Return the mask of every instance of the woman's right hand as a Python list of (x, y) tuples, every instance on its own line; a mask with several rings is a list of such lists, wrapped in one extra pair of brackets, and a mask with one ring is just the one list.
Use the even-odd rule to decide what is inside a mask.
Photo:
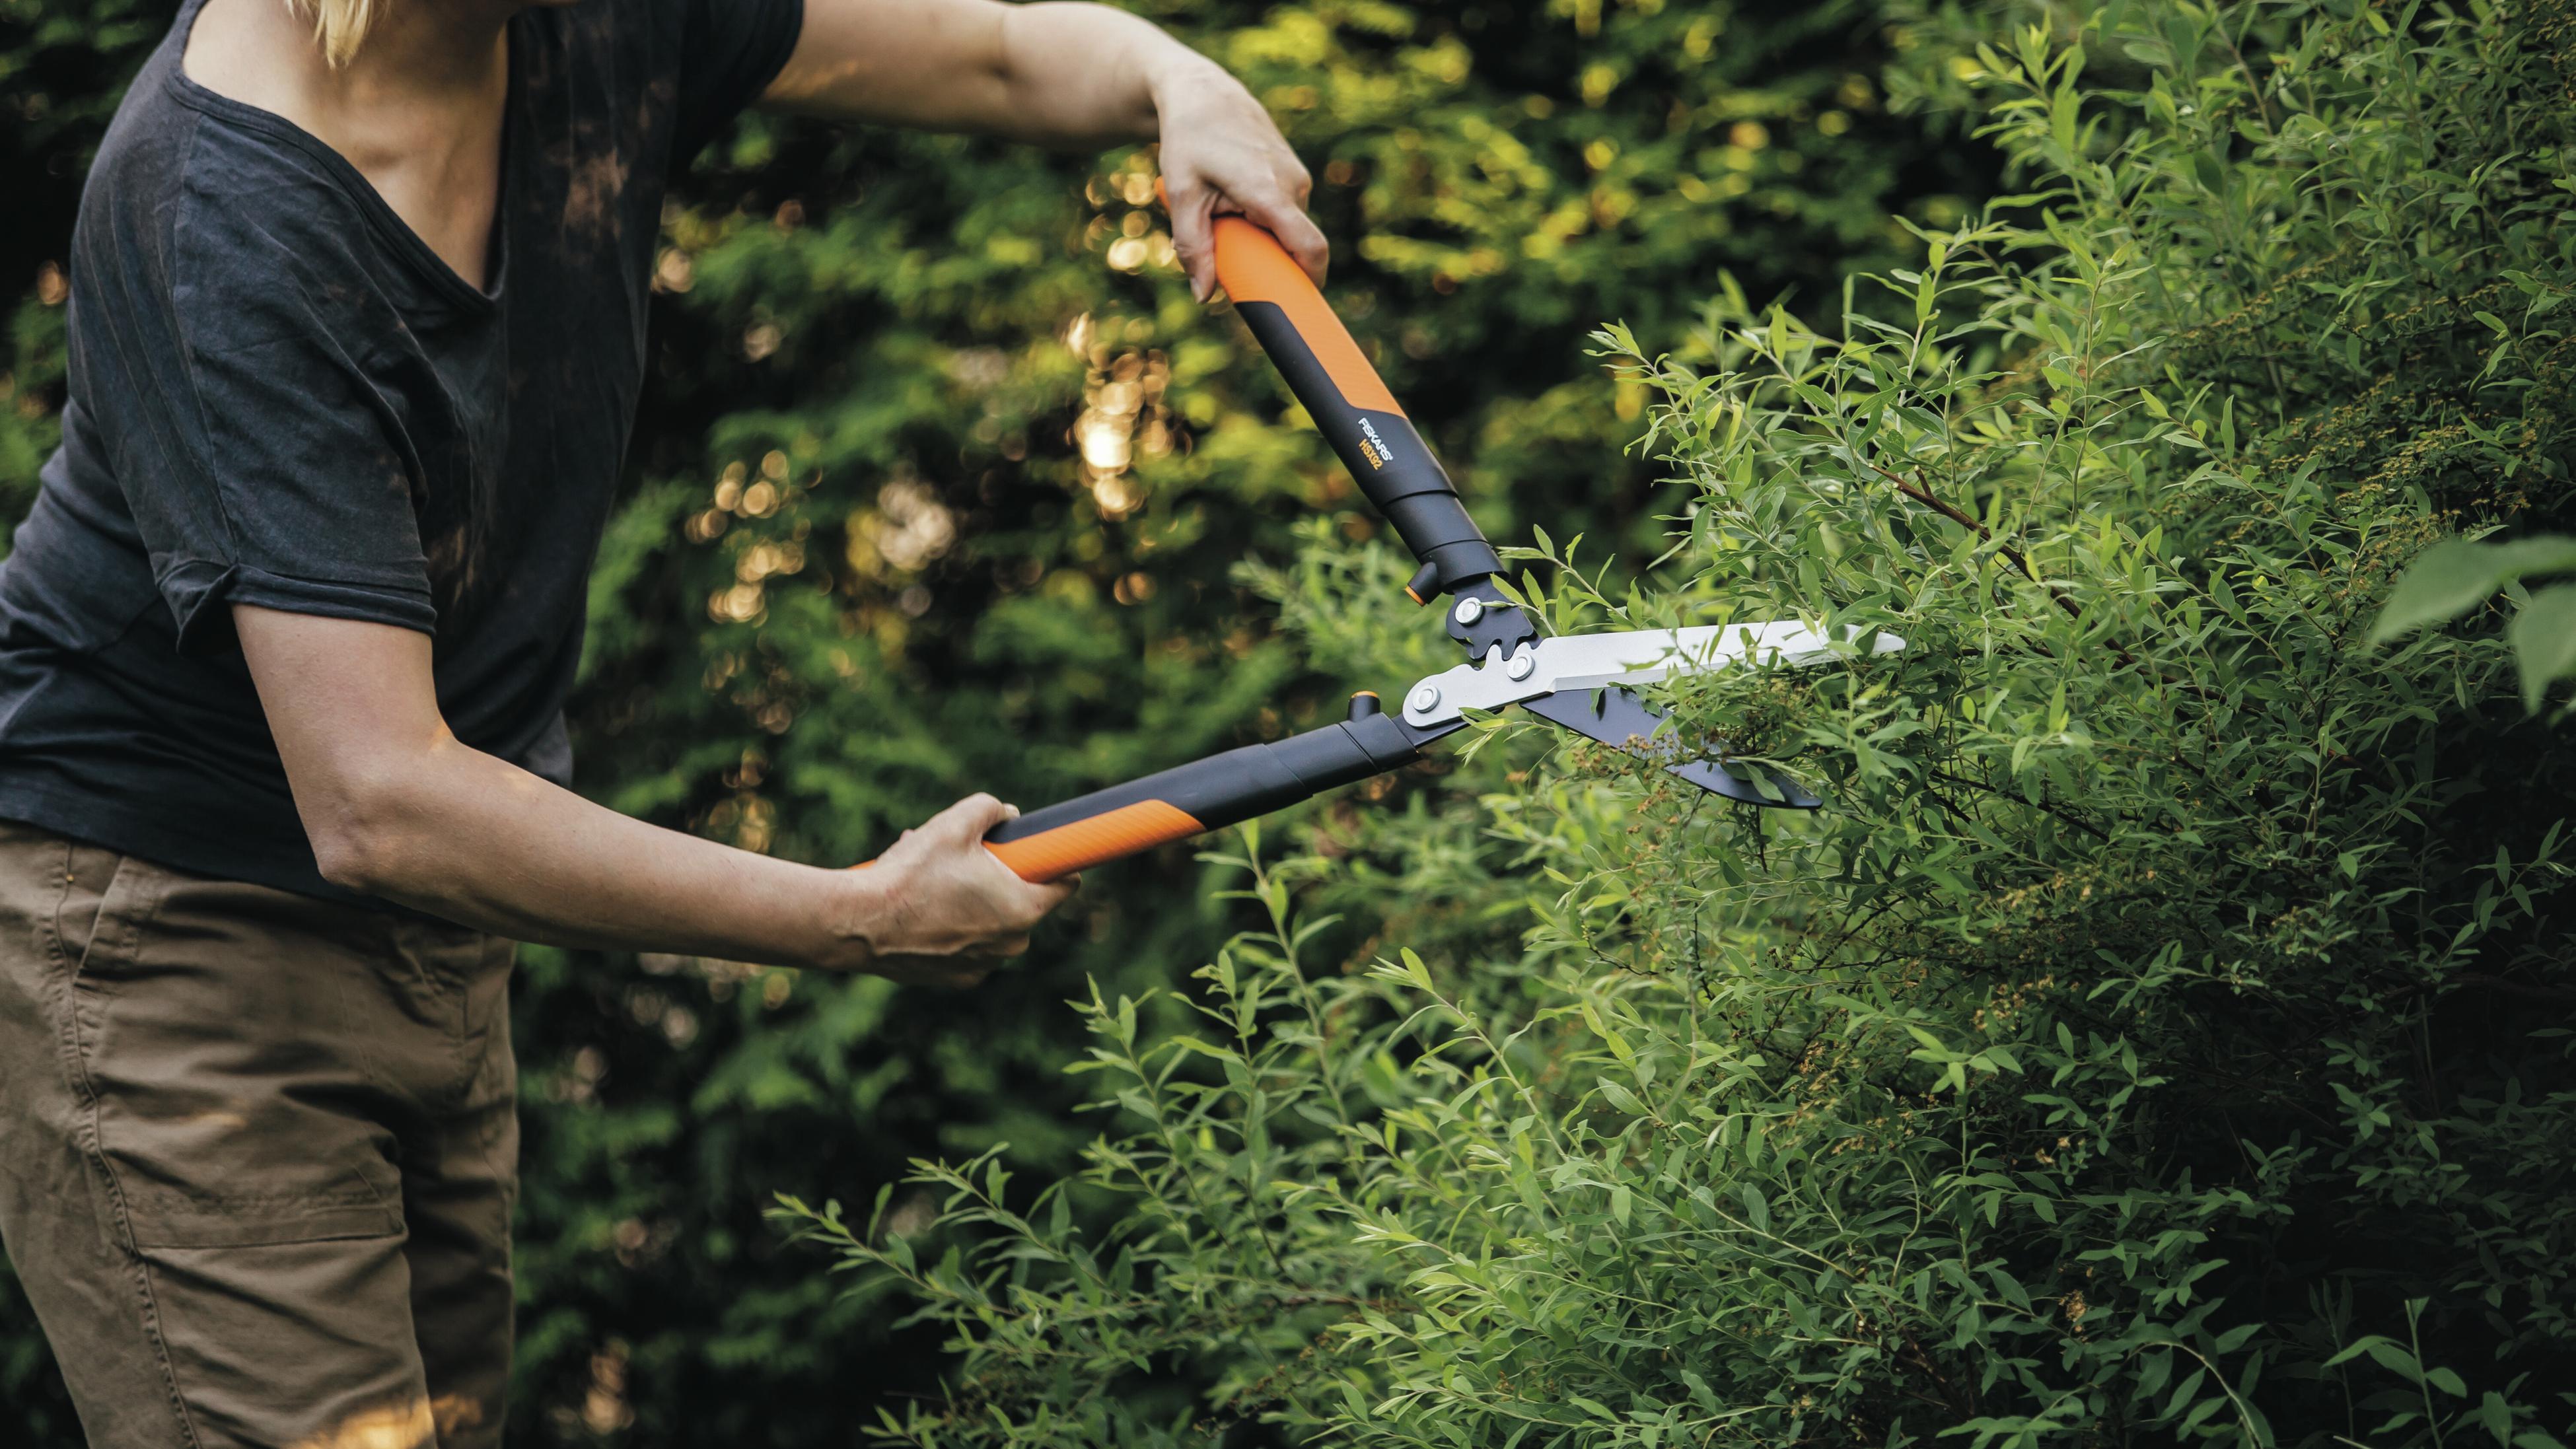
[(904, 835), (879, 858), (851, 876), (857, 895), (847, 933), (863, 951), (854, 968), (902, 982), (957, 987), (977, 985), (999, 960), (1026, 951), (1031, 927), (1073, 893), (1078, 876), (1040, 885), (1021, 880), (982, 844), (985, 834), (1019, 812), (986, 793), (963, 799)]

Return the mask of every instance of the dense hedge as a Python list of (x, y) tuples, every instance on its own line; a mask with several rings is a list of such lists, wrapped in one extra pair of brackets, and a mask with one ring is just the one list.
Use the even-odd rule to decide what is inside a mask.
[[(751, 121), (704, 163), (668, 219), (652, 390), (594, 592), (596, 633), (577, 721), (583, 789), (632, 811), (756, 847), (827, 861), (872, 854), (901, 825), (977, 787), (1033, 803), (1297, 725), (1349, 686), (1410, 676), (1419, 643), (1308, 655), (1276, 635), (1299, 547), (1293, 525), (1315, 516), (1339, 543), (1306, 551), (1306, 570), (1366, 567), (1373, 608), (1391, 592), (1355, 498), (1232, 318), (1193, 307), (1165, 262), (1139, 156), (1049, 158), (1017, 147)], [(1622, 447), (1642, 426), (1647, 387), (1613, 384), (1585, 352), (1587, 332), (1615, 316), (1657, 333), (1685, 327), (1724, 269), (1823, 318), (1847, 273), (1920, 254), (1894, 218), (1949, 228), (1991, 184), (1985, 148), (1890, 114), (1881, 79), (1890, 35), (1869, 5), (1145, 4), (1250, 78), (1315, 167), (1318, 213), (1337, 245), (1333, 293), (1499, 539), (1532, 523), (1642, 542), (1683, 495)], [(1006, 1138), (1032, 1170), (1069, 1171), (1087, 1131), (1059, 1069), (1079, 1052), (1085, 976), (1134, 992), (1172, 981), (1222, 941), (1235, 907), (1201, 900), (1187, 851), (1097, 873), (1021, 974), (954, 1001), (693, 962), (528, 953), (516, 1021), (527, 1093), (518, 1443), (845, 1443), (867, 1407), (933, 1384), (939, 1330), (894, 1331), (885, 1296), (836, 1301), (843, 1282), (759, 1218), (773, 1191), (866, 1198), (912, 1155), (975, 1152)], [(85, 160), (124, 75), (167, 24), (165, 0), (0, 0), (1, 284), (20, 297), (0, 391), (0, 488), (22, 509), (60, 404), (60, 262)], [(0, 1421), (40, 1444), (66, 1441), (70, 1425), (31, 1322), (0, 1280)], [(1471, 802), (1424, 775), (1378, 805), (1445, 851)], [(1316, 943), (1336, 956), (1362, 952), (1382, 897)], [(1350, 801), (1302, 828), (1359, 829)]]
[[(1621, 760), (1504, 724), (1454, 784), (1488, 789), (1483, 810), (1360, 815), (1290, 846), (1246, 835), (1228, 869), (1256, 919), (1172, 1003), (1097, 989), (1085, 1075), (1104, 1130), (1077, 1176), (1012, 1175), (998, 1152), (920, 1170), (941, 1213), (792, 1209), (876, 1289), (896, 1285), (961, 1355), (948, 1398), (891, 1412), (883, 1437), (914, 1445), (1208, 1442), (1235, 1425), (1313, 1443), (1468, 1444), (2561, 1446), (2576, 1439), (2576, 1003), (2565, 734), (2527, 710), (2496, 615), (2375, 647), (2370, 626), (2400, 566), (2444, 533), (2571, 521), (2570, 102), (2576, 14), (2567, 4), (2274, 3), (2052, 6), (2043, 27), (1927, 18), (1920, 102), (1965, 107), (2009, 155), (2012, 195), (1879, 276), (1826, 328), (1726, 289), (1701, 323), (1608, 328), (1602, 348), (1652, 394), (1651, 449), (1686, 493), (1655, 562), (1534, 532), (1534, 594), (1559, 628), (1794, 616), (1903, 634), (1904, 653), (1808, 671), (1739, 671), (1672, 691), (1682, 720), (1769, 754), (1831, 797), (1809, 818), (1712, 804)], [(1317, 658), (1393, 659), (1414, 621), (1375, 602), (1396, 561), (1319, 535), (1274, 586)], [(1327, 923), (1347, 908), (1384, 923), (1354, 954)]]

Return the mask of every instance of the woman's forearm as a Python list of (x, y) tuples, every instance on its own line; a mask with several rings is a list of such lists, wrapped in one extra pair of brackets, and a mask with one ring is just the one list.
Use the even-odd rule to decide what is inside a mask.
[(1219, 211), (1239, 212), (1273, 233), (1318, 284), (1323, 280), (1329, 248), (1303, 209), (1311, 180), (1260, 102), (1221, 68), (1138, 16), (1092, 3), (999, 4), (992, 0), (808, 0), (796, 51), (765, 94), (763, 104), (803, 114), (991, 135), (1077, 148), (1157, 139), (1171, 213), (1172, 241), (1199, 297), (1216, 289), (1212, 217)]
[(632, 820), (450, 737), (380, 771), (365, 788), (345, 792), (329, 818), (307, 824), (325, 875), (335, 882), (497, 934), (560, 945), (651, 950), (771, 964), (860, 970), (873, 960), (872, 929), (896, 906), (865, 872), (833, 871), (787, 862)]
[(1110, 6), (1087, 3), (1000, 4), (990, 0), (809, 0), (797, 50), (765, 95), (763, 103), (802, 114), (982, 134), (1053, 146), (1096, 147), (1156, 139), (1159, 96), (1196, 84), (1226, 81), (1221, 70), (1149, 21)]
[(784, 862), (627, 819), (454, 738), (437, 707), (431, 638), (397, 626), (234, 605), (232, 618), (318, 866), (326, 879), (495, 933), (553, 943), (642, 949), (830, 969), (868, 969), (918, 980), (972, 982), (994, 957), (1024, 950), (1029, 926), (1064, 899), (1071, 886), (1022, 882), (980, 842), (1011, 811), (987, 795), (967, 798), (910, 832), (864, 872), (832, 871)]
[(1221, 68), (1142, 17), (1104, 5), (1085, 3), (1039, 3), (1008, 7), (1003, 24), (1002, 69), (1007, 89), (998, 133), (1041, 144), (1090, 147), (1158, 139), (1161, 98), (1187, 87), (1208, 84), (1234, 85)]

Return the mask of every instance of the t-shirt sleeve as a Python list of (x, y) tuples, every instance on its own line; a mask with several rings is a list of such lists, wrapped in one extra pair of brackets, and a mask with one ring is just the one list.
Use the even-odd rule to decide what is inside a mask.
[(805, 0), (674, 0), (680, 10), (680, 61), (675, 138), (676, 165), (684, 166), (745, 108), (757, 100), (784, 67), (800, 38)]
[(389, 397), (365, 365), (370, 320), (353, 311), (373, 304), (347, 233), (257, 197), (183, 200), (168, 236), (125, 235), (90, 249), (89, 262), (119, 279), (87, 342), (111, 371), (138, 346), (167, 342), (149, 375), (92, 378), (91, 397), (112, 399), (119, 481), (183, 651), (202, 654), (234, 648), (230, 605), (244, 604), (435, 631), (437, 619), (414, 503), (415, 465)]

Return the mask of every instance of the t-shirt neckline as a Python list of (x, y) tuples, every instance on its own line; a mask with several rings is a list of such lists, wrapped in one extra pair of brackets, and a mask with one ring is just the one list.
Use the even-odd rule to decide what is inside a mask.
[(452, 303), (484, 311), (496, 309), (505, 295), (513, 228), (509, 223), (514, 163), (522, 142), (519, 134), (524, 88), (523, 54), (527, 48), (515, 14), (507, 23), (507, 68), (499, 179), (490, 249), (494, 270), (488, 291), (467, 281), (388, 204), (374, 186), (340, 151), (284, 116), (211, 90), (185, 74), (184, 51), (205, 0), (188, 0), (173, 25), (171, 58), (167, 78), (169, 91), (182, 105), (273, 136), (299, 148), (332, 175), (397, 252)]

